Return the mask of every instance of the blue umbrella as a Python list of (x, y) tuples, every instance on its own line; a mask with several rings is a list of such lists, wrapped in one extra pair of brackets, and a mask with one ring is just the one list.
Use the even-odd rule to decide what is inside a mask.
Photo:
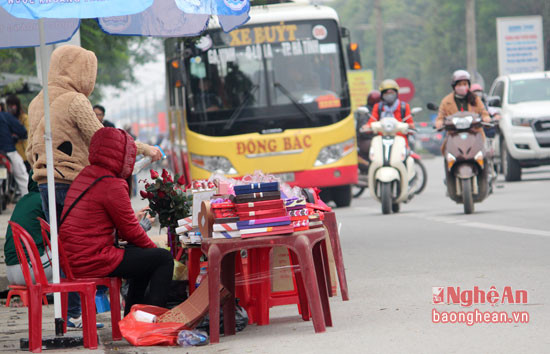
[[(0, 48), (8, 48), (40, 45), (45, 121), (45, 133), (48, 189), (52, 252), (53, 282), (59, 282), (59, 270), (53, 160), (49, 105), (48, 87), (45, 45), (67, 40), (71, 38), (78, 28), (80, 18), (97, 18), (102, 29), (109, 34), (166, 37), (192, 36), (200, 34), (207, 26), (211, 16), (216, 14), (223, 29), (227, 32), (249, 20), (248, 14), (250, 7), (249, 0), (96, 0), (59, 2), (55, 0), (0, 0), (0, 34), (11, 24), (10, 33), (26, 33), (22, 35), (0, 35)], [(55, 318), (61, 318), (59, 294), (55, 294)]]

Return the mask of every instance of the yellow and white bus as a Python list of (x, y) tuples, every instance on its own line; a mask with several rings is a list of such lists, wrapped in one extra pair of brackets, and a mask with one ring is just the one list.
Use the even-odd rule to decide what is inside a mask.
[(348, 206), (351, 201), (351, 185), (357, 182), (357, 160), (354, 119), (350, 106), (350, 98), (346, 74), (346, 55), (342, 41), (346, 31), (340, 27), (336, 10), (323, 6), (288, 3), (253, 7), (247, 24), (226, 34), (215, 24), (211, 24), (199, 39), (193, 42), (172, 38), (165, 41), (169, 114), (172, 141), (185, 146), (177, 167), (185, 166), (191, 179), (207, 179), (214, 171), (238, 178), (252, 173), (256, 170), (276, 175), (291, 185), (322, 188), (325, 199), (333, 199), (338, 206)]

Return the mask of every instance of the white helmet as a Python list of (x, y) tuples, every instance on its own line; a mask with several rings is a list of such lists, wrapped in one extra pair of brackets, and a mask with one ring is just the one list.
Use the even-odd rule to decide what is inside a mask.
[(452, 76), (452, 87), (454, 88), (455, 85), (460, 81), (466, 80), (470, 86), (471, 82), (471, 77), (469, 73), (465, 70), (458, 70), (454, 72)]

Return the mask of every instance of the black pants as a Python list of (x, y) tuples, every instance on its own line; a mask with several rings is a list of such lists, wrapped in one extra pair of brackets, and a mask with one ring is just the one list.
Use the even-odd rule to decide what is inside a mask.
[[(125, 316), (129, 313), (132, 305), (137, 304), (146, 304), (164, 307), (166, 304), (168, 294), (173, 274), (173, 268), (174, 264), (172, 256), (169, 251), (159, 248), (150, 248), (146, 249), (132, 246), (126, 246), (123, 259), (119, 265), (109, 276), (126, 278), (129, 284), (129, 288), (125, 308)], [(148, 297), (145, 299), (145, 292), (149, 285)]]

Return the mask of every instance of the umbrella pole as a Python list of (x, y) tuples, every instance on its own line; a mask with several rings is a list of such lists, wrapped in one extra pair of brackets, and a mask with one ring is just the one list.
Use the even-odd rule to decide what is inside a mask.
[[(39, 19), (40, 47), (41, 70), (43, 87), (44, 112), (45, 128), (45, 140), (47, 167), (47, 181), (48, 193), (50, 232), (52, 251), (52, 261), (53, 283), (59, 283), (60, 279), (59, 264), (57, 218), (55, 195), (54, 168), (53, 157), (52, 139), (50, 119), (50, 111), (48, 85), (48, 78), (47, 55), (45, 46), (44, 19)], [(63, 321), (61, 313), (61, 302), (60, 293), (54, 293), (54, 307), (56, 335), (63, 335)]]

